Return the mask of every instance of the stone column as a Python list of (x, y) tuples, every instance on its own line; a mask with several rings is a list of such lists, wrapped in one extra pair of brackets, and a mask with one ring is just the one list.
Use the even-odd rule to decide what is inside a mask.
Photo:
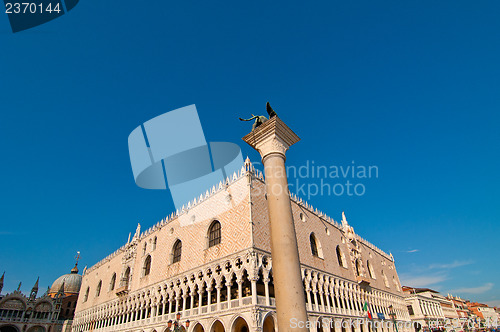
[(264, 278), (265, 292), (265, 302), (266, 306), (270, 306), (270, 300), (269, 285), (270, 279), (268, 278)]
[(313, 295), (315, 304), (314, 307), (315, 311), (320, 311), (320, 306), (318, 298), (318, 292), (315, 288), (315, 290), (313, 290)]
[(247, 135), (242, 139), (260, 153), (264, 167), (271, 237), (271, 246), (277, 315), (277, 324), (280, 331), (288, 331), (292, 330), (307, 331), (306, 328), (291, 329), (291, 319), (304, 322), (308, 321), (300, 266), (299, 255), (290, 199), (285, 164), (285, 154), (289, 147), (301, 139), (281, 120), (275, 115)]
[(239, 306), (241, 307), (243, 304), (243, 295), (242, 290), (243, 280), (241, 276), (237, 281), (238, 287), (238, 292)]
[(203, 290), (203, 286), (199, 286), (198, 289), (198, 298), (199, 296), (198, 303), (199, 301), (198, 308), (198, 314), (201, 315), (201, 311), (203, 294), (204, 293)]
[(349, 315), (350, 315), (349, 306), (347, 301), (346, 296), (343, 290), (342, 291), (341, 295), (341, 299), (343, 306), (343, 313)]
[(182, 310), (183, 314), (186, 310), (187, 294), (185, 291), (182, 297), (183, 303)]
[(215, 285), (217, 293), (216, 296), (217, 303), (216, 310), (219, 311), (221, 310), (221, 287), (222, 287), (220, 282), (218, 282), (216, 286)]
[(211, 312), (211, 296), (212, 288), (210, 285), (210, 288), (207, 288), (208, 297), (207, 300), (207, 312)]
[(257, 282), (258, 278), (257, 276), (253, 276), (249, 278), (251, 282), (251, 291), (252, 303), (253, 305), (257, 305)]
[(333, 312), (330, 297), (330, 290), (329, 286), (327, 286), (324, 293), (326, 298), (326, 306), (325, 311), (329, 312), (327, 313), (331, 313)]
[(318, 291), (318, 295), (320, 299), (320, 311), (325, 312), (326, 312), (326, 307), (324, 295), (324, 293), (321, 289)]
[(313, 310), (312, 304), (312, 300), (310, 295), (311, 291), (310, 287), (308, 287), (306, 288), (307, 300), (307, 309), (311, 311)]

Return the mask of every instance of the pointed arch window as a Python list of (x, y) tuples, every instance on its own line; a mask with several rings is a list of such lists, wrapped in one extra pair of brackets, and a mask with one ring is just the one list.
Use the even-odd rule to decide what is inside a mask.
[(384, 281), (385, 286), (388, 288), (390, 287), (388, 280), (383, 270), (381, 272), (382, 277)]
[(313, 233), (311, 233), (310, 236), (310, 241), (311, 251), (313, 256), (319, 257), (317, 242), (315, 237)]
[(339, 246), (336, 247), (336, 252), (339, 265), (342, 267), (347, 268), (344, 255)]
[(116, 273), (113, 273), (110, 283), (109, 291), (110, 289), (110, 291), (114, 290), (116, 281)]
[(150, 274), (151, 266), (151, 255), (148, 255), (145, 260), (143, 268), (143, 276), (148, 276)]
[(221, 242), (221, 225), (219, 221), (215, 220), (211, 225), (209, 228), (209, 247), (215, 246)]
[(83, 303), (84, 301), (85, 303), (88, 299), (90, 289), (91, 288), (87, 287), (84, 297)]
[(153, 250), (157, 249), (156, 248), (157, 242), (157, 237), (155, 236), (153, 240), (152, 249)]
[(374, 272), (373, 267), (369, 260), (368, 259), (367, 264), (368, 272), (370, 276), (372, 279), (376, 279), (375, 273)]
[(182, 248), (182, 242), (179, 240), (177, 240), (174, 245), (173, 250), (173, 258), (172, 262), (175, 263), (180, 261), (181, 260)]
[(396, 289), (399, 290), (399, 285), (394, 275), (393, 277), (393, 284), (394, 284)]
[(97, 286), (96, 291), (96, 295), (95, 295), (96, 297), (100, 296), (101, 289), (102, 285), (102, 280), (100, 280)]
[(359, 259), (355, 261), (356, 274), (357, 276), (361, 276), (361, 264)]
[(127, 288), (129, 283), (131, 270), (130, 267), (127, 267), (123, 276), (122, 283), (122, 285)]

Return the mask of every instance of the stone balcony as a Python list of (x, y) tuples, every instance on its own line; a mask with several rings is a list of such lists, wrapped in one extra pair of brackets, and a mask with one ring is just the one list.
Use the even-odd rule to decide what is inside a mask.
[(117, 288), (115, 292), (117, 296), (123, 296), (127, 295), (129, 291), (128, 286), (124, 286)]
[(370, 284), (370, 279), (364, 276), (357, 276), (356, 279), (359, 285), (362, 286), (366, 286)]

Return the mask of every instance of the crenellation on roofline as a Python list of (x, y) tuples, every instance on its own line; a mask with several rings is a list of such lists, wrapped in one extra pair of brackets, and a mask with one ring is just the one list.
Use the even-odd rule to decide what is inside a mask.
[[(154, 232), (159, 230), (182, 215), (187, 213), (195, 207), (221, 191), (224, 190), (230, 185), (238, 180), (242, 177), (248, 174), (257, 174), (254, 166), (246, 162), (239, 171), (233, 172), (232, 176), (228, 177), (223, 181), (220, 181), (218, 185), (214, 185), (205, 191), (205, 194), (201, 194), (198, 199), (196, 198), (184, 205), (143, 232), (135, 239), (139, 242)], [(117, 255), (124, 251), (127, 246), (130, 242), (128, 242), (105, 258), (101, 260), (91, 267), (87, 269), (87, 273), (93, 271), (107, 262)], [(262, 172), (257, 176), (263, 180)]]
[[(306, 201), (301, 198), (294, 193), (290, 193), (290, 197), (292, 201), (311, 212), (338, 229), (344, 231), (342, 224), (338, 222), (331, 217), (327, 215), (323, 212), (314, 207)], [(382, 256), (392, 261), (393, 260), (392, 256), (388, 254), (367, 240), (356, 234), (356, 239), (368, 247)], [(264, 183), (264, 179), (261, 172), (257, 178)], [(256, 172), (260, 172), (257, 169)]]
[[(113, 258), (126, 250), (130, 243), (134, 241), (139, 242), (153, 233), (160, 230), (164, 227), (184, 214), (186, 214), (192, 209), (221, 191), (225, 190), (229, 186), (243, 177), (249, 175), (265, 184), (264, 175), (260, 170), (256, 169), (247, 157), (241, 169), (234, 173), (223, 181), (219, 181), (218, 185), (214, 185), (198, 197), (189, 202), (159, 221), (155, 224), (143, 232), (137, 237), (127, 242), (118, 249), (86, 270), (86, 274), (108, 262)], [(344, 231), (343, 225), (310, 204), (295, 194), (290, 193), (291, 201), (306, 209), (337, 229)], [(357, 234), (356, 239), (385, 258), (392, 260), (394, 259), (382, 250)]]
[[(292, 201), (300, 205), (304, 208), (308, 210), (312, 213), (317, 215), (319, 217), (338, 229), (344, 231), (343, 226), (332, 218), (316, 208), (315, 208), (307, 202), (298, 197), (294, 194), (290, 194)], [(371, 249), (378, 253), (382, 256), (390, 260), (392, 260), (391, 256), (370, 242), (363, 238), (356, 233), (356, 239)]]

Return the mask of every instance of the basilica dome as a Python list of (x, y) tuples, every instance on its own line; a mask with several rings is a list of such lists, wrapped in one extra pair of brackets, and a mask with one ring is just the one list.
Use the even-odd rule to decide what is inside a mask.
[(71, 271), (71, 273), (63, 275), (56, 279), (50, 288), (48, 295), (52, 296), (57, 294), (61, 290), (65, 295), (78, 294), (81, 286), (82, 280), (82, 276), (78, 274), (78, 269), (76, 264), (75, 266)]

